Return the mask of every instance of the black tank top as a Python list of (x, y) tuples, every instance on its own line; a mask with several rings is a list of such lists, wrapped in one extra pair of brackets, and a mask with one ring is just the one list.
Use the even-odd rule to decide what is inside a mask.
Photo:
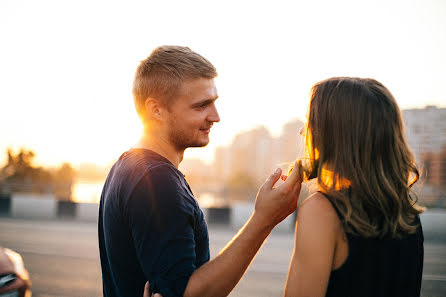
[[(417, 215), (415, 222), (418, 226), (416, 233), (408, 235), (404, 238), (400, 239), (388, 238), (383, 239), (373, 238), (364, 238), (347, 234), (349, 252), (346, 260), (342, 266), (331, 272), (326, 295), (328, 297), (419, 297), (420, 293), (423, 267), (424, 251), (423, 243), (424, 239), (420, 220)], [(342, 217), (332, 202), (332, 204), (342, 222)]]

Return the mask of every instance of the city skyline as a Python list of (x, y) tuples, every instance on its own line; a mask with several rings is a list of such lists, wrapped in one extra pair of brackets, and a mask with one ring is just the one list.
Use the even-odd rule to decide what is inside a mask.
[[(433, 105), (428, 105), (420, 108), (401, 109), (403, 116), (407, 140), (417, 162), (421, 161), (421, 154), (425, 152), (439, 152), (446, 144), (446, 133), (441, 134), (446, 130), (446, 107), (441, 107)], [(199, 152), (205, 150), (209, 150), (209, 145), (205, 147), (191, 148), (186, 149), (183, 161), (180, 165), (180, 168), (185, 161), (193, 161), (198, 160), (205, 166), (211, 166), (217, 162), (216, 158), (222, 150), (227, 150), (237, 145), (238, 140), (242, 139), (247, 135), (251, 135), (259, 132), (275, 140), (280, 139), (280, 142), (285, 144), (282, 152), (282, 156), (275, 156), (275, 160), (282, 160), (273, 164), (279, 166), (288, 160), (290, 162), (303, 155), (303, 138), (299, 133), (301, 128), (305, 123), (305, 119), (295, 118), (284, 122), (278, 131), (274, 133), (266, 126), (262, 125), (258, 125), (242, 131), (238, 131), (227, 143), (212, 147), (211, 158), (200, 158), (200, 154), (188, 154), (188, 150), (193, 150)], [(80, 172), (87, 172), (86, 175), (92, 174), (94, 167), (97, 167), (101, 171), (108, 171), (119, 156), (119, 155), (103, 164), (99, 164), (92, 162), (71, 163), (69, 159), (65, 159), (59, 163), (50, 164), (50, 165), (33, 161), (36, 166), (43, 166), (55, 169), (64, 163), (68, 163)], [(18, 153), (22, 149), (34, 151), (37, 161), (39, 156), (39, 152), (30, 147), (21, 146), (17, 147), (8, 146), (0, 156), (0, 160), (5, 159), (0, 163), (0, 167), (5, 165), (7, 152), (10, 148), (13, 152)], [(300, 148), (296, 150), (297, 154), (293, 155), (285, 148), (294, 146)], [(430, 142), (426, 142), (426, 139), (432, 139), (432, 149), (430, 149)], [(424, 117), (428, 117), (429, 121), (423, 121)]]
[[(198, 158), (185, 158), (180, 164), (179, 168), (185, 175), (197, 198), (205, 203), (214, 203), (223, 197), (230, 197), (234, 201), (252, 198), (258, 188), (276, 167), (280, 167), (285, 173), (295, 159), (303, 156), (304, 138), (297, 133), (304, 125), (303, 121), (296, 119), (284, 124), (279, 134), (275, 135), (264, 126), (259, 126), (236, 134), (228, 145), (217, 146), (211, 162), (206, 162)], [(446, 108), (440, 108), (433, 106), (427, 106), (422, 109), (407, 109), (402, 111), (405, 128), (406, 140), (414, 155), (417, 167), (421, 174), (421, 181), (414, 187), (424, 203), (441, 206), (444, 201), (446, 178)], [(78, 202), (98, 202), (105, 178), (114, 160), (105, 165), (99, 165), (92, 163), (83, 163), (74, 171), (65, 165), (54, 168), (43, 168), (33, 167), (34, 162), (26, 161), (32, 166), (29, 173), (39, 173), (43, 178), (45, 171), (57, 180), (59, 173), (65, 166), (68, 170), (66, 176), (71, 175), (73, 184), (71, 199)], [(11, 152), (13, 159), (17, 159), (18, 152)], [(34, 187), (40, 188), (47, 185), (38, 183)], [(8, 169), (4, 167), (1, 171), (7, 175)], [(31, 187), (33, 182), (26, 186)], [(25, 149), (24, 154), (29, 155)]]

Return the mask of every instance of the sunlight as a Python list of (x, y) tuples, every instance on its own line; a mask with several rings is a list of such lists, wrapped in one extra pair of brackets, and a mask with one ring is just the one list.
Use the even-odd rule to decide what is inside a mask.
[(71, 200), (74, 202), (79, 203), (97, 203), (99, 202), (104, 182), (98, 183), (88, 183), (78, 182), (80, 183), (76, 183), (73, 187), (73, 191)]

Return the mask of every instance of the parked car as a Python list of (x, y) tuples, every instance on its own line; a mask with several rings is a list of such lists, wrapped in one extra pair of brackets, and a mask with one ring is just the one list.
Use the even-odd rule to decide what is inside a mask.
[(6, 248), (0, 247), (0, 297), (31, 297), (31, 284), (28, 271), (25, 269), (24, 264), (22, 258), (20, 254), (10, 249)]

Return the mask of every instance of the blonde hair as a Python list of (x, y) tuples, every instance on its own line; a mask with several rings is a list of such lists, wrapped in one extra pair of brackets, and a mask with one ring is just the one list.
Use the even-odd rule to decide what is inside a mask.
[(189, 48), (180, 46), (166, 46), (156, 47), (146, 59), (141, 61), (136, 71), (133, 84), (133, 94), (135, 107), (140, 117), (146, 99), (152, 97), (157, 99), (168, 106), (172, 103), (180, 88), (182, 83), (187, 80), (201, 78), (213, 79), (217, 76), (217, 72), (214, 66), (206, 59)]
[(341, 215), (345, 232), (367, 237), (380, 237), (389, 236), (398, 238), (415, 232), (414, 217), (423, 212), (422, 208), (416, 205), (416, 196), (411, 191), (411, 186), (419, 180), (419, 172), (414, 162), (414, 158), (406, 141), (401, 113), (395, 99), (388, 89), (376, 80), (345, 77), (336, 77), (319, 82), (313, 86), (311, 95), (306, 132), (305, 148), (306, 156), (311, 160), (312, 168), (317, 174), (318, 189), (327, 196), (335, 206)]

